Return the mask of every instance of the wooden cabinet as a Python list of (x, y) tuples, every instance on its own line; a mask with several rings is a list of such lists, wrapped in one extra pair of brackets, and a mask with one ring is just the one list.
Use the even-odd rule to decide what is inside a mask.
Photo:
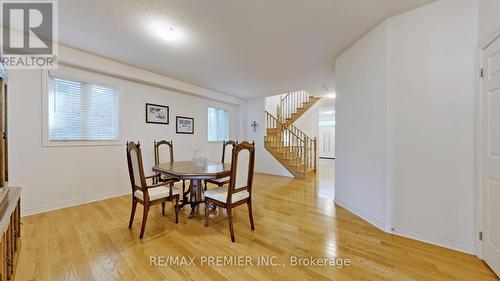
[(0, 243), (0, 281), (12, 280), (13, 275), (17, 262), (16, 258), (20, 247), (21, 227), (20, 198), (20, 188), (16, 187), (6, 187), (1, 192), (3, 198), (0, 200), (0, 234), (1, 238)]

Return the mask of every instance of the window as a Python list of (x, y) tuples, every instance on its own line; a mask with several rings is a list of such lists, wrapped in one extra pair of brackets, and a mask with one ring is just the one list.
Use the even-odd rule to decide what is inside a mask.
[(119, 137), (119, 100), (117, 90), (112, 88), (91, 83), (64, 79), (57, 77), (49, 76), (48, 81), (47, 115), (48, 131), (47, 138), (49, 142), (94, 141), (118, 141)]
[(221, 109), (209, 107), (208, 110), (208, 141), (223, 141), (228, 139), (229, 124), (228, 115), (227, 111)]

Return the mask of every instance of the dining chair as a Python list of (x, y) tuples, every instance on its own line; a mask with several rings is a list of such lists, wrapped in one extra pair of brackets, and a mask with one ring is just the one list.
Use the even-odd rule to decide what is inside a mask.
[[(165, 203), (168, 201), (174, 201), (175, 217), (175, 223), (178, 223), (179, 201), (179, 195), (182, 191), (177, 187), (173, 185), (173, 181), (160, 181), (158, 175), (145, 177), (140, 143), (128, 142), (126, 146), (128, 167), (132, 190), (132, 207), (129, 225), (130, 229), (132, 226), (137, 204), (138, 203), (142, 204), (144, 208), (140, 236), (142, 240), (144, 233), (150, 207), (157, 204), (162, 204), (162, 215), (165, 215)], [(152, 183), (150, 184), (146, 183), (149, 179)]]
[[(155, 167), (162, 163), (174, 163), (173, 145), (173, 141), (160, 140), (162, 141), (154, 141), (154, 145)], [(180, 180), (174, 177), (168, 177), (157, 173), (159, 181), (165, 182), (166, 181), (173, 181), (172, 184)], [(187, 195), (190, 191), (185, 191), (186, 187), (185, 180), (182, 180), (183, 200), (187, 200)]]
[[(234, 148), (238, 143), (238, 141), (234, 141), (230, 140), (228, 141), (223, 141), (222, 158), (222, 163), (227, 163), (225, 162), (231, 163), (231, 160), (232, 152)], [(207, 190), (207, 183), (210, 183), (218, 186), (219, 187), (229, 183), (229, 177), (224, 177), (222, 178), (205, 180), (205, 190)]]
[(255, 230), (252, 208), (252, 199), (251, 201), (255, 156), (255, 145), (245, 141), (235, 146), (232, 152), (231, 171), (229, 182), (230, 184), (205, 191), (205, 226), (208, 227), (209, 223), (209, 204), (211, 204), (226, 209), (229, 221), (230, 234), (232, 242), (235, 242), (233, 223), (233, 208), (246, 203), (248, 208), (251, 230)]

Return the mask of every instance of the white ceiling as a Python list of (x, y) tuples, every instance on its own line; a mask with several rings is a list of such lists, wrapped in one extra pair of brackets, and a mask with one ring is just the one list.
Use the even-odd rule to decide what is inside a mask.
[[(293, 90), (304, 89), (316, 94), (324, 93), (322, 86), (334, 87), (334, 59), (345, 49), (386, 18), (433, 1), (429, 0), (125, 0), (59, 0), (59, 39), (61, 43), (201, 86), (243, 98), (274, 95)], [(158, 38), (150, 29), (153, 21), (162, 21), (174, 26), (185, 35), (182, 40), (168, 43)]]

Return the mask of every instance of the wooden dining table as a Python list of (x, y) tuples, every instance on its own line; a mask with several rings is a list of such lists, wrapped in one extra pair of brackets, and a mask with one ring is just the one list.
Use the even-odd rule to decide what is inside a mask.
[(190, 219), (194, 216), (197, 205), (204, 202), (202, 201), (203, 185), (202, 180), (216, 179), (230, 176), (231, 170), (231, 165), (218, 162), (207, 161), (207, 163), (203, 165), (196, 165), (191, 161), (175, 161), (170, 163), (164, 163), (153, 167), (154, 172), (170, 177), (175, 177), (184, 180), (189, 180), (190, 197), (188, 202), (183, 196), (181, 207), (187, 204), (190, 204), (191, 210), (189, 217)]

